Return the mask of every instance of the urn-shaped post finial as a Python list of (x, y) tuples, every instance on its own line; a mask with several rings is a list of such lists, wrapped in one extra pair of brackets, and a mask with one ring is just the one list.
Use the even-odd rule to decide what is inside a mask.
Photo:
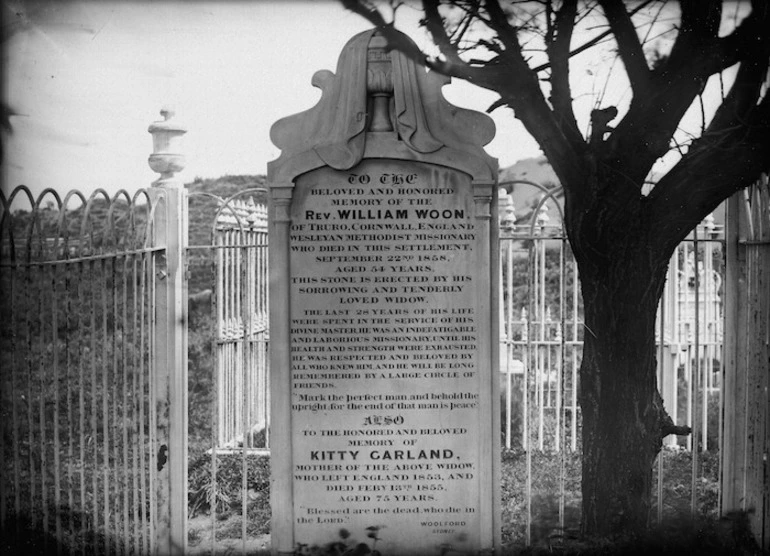
[(511, 233), (515, 230), (516, 216), (513, 198), (502, 186), (499, 190), (499, 201), (498, 205), (499, 217), (499, 224), (501, 232)]
[(157, 186), (168, 185), (176, 182), (174, 174), (184, 169), (186, 162), (182, 146), (182, 137), (188, 130), (174, 119), (175, 111), (171, 107), (165, 106), (159, 111), (164, 120), (154, 122), (147, 128), (153, 139), (153, 153), (149, 156), (148, 163), (151, 169), (162, 176), (152, 184)]

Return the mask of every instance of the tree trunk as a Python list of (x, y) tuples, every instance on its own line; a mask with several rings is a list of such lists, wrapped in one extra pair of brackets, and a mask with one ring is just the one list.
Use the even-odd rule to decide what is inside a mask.
[(581, 277), (586, 325), (579, 394), (583, 420), (582, 502), (583, 512), (582, 532), (586, 535), (605, 537), (625, 533), (642, 532), (647, 526), (651, 495), (652, 467), (662, 444), (662, 432), (667, 418), (657, 389), (655, 333), (656, 312), (665, 279), (666, 264), (644, 244), (644, 234), (636, 230), (614, 240), (610, 256), (603, 258), (603, 264), (581, 264)]

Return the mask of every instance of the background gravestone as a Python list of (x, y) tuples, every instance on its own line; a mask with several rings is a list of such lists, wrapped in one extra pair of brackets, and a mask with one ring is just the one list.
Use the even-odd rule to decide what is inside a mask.
[(272, 527), (273, 551), (290, 554), (298, 547), (341, 543), (349, 547), (362, 543), (383, 554), (475, 553), (499, 549), (499, 420), (497, 384), (497, 314), (496, 161), (482, 150), (494, 135), (494, 124), (486, 115), (454, 107), (439, 92), (449, 79), (426, 71), (396, 51), (386, 50), (386, 41), (373, 30), (352, 37), (341, 53), (336, 74), (320, 70), (312, 80), (324, 93), (314, 109), (277, 121), (270, 133), (282, 156), (269, 164), (270, 208)]

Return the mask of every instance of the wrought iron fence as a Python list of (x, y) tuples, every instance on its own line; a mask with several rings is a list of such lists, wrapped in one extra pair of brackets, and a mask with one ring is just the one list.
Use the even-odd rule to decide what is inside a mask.
[(7, 196), (0, 194), (0, 281), (2, 285), (0, 335), (2, 346), (2, 401), (3, 441), (1, 469), (0, 512), (5, 545), (52, 552), (65, 546), (70, 553), (147, 553), (156, 547), (164, 512), (161, 508), (166, 480), (159, 474), (163, 455), (156, 447), (167, 442), (159, 432), (168, 418), (166, 397), (157, 387), (160, 370), (152, 357), (158, 323), (154, 310), (158, 278), (165, 270), (165, 246), (158, 240), (154, 224), (156, 210), (164, 210), (164, 199), (143, 189), (130, 196), (125, 190), (111, 196), (99, 189), (88, 197), (74, 190), (63, 197), (48, 189), (35, 198), (23, 185)]
[[(210, 385), (212, 391), (202, 409), (191, 406), (191, 419), (201, 425), (198, 430), (191, 429), (191, 454), (189, 465), (192, 486), (190, 513), (197, 549), (215, 552), (222, 550), (247, 553), (253, 542), (254, 532), (267, 521), (254, 513), (262, 510), (252, 499), (259, 496), (269, 480), (262, 457), (269, 455), (270, 427), (269, 418), (268, 349), (269, 345), (268, 320), (267, 211), (265, 189), (246, 185), (230, 198), (221, 198), (203, 191), (190, 192), (190, 211), (200, 215), (207, 224), (190, 233), (190, 244), (187, 250), (189, 262), (194, 263), (190, 278), (192, 298), (209, 291), (210, 304), (191, 308), (191, 334), (199, 338), (198, 329), (206, 330), (203, 341), (208, 341), (213, 358), (202, 365), (197, 359), (191, 359), (191, 379), (197, 384)], [(199, 271), (205, 265), (209, 272)]]
[[(502, 422), (501, 441), (504, 447), (525, 460), (524, 489), (527, 516), (526, 543), (533, 542), (533, 527), (550, 513), (552, 527), (560, 532), (579, 525), (579, 453), (581, 422), (577, 394), (583, 339), (583, 311), (578, 272), (563, 226), (561, 190), (523, 180), (504, 183), (500, 193), (500, 363)], [(659, 458), (656, 471), (658, 520), (663, 520), (664, 508), (694, 511), (705, 504), (715, 513), (717, 500), (706, 500), (717, 486), (718, 472), (710, 471), (699, 462), (700, 452), (718, 453), (720, 446), (723, 323), (724, 227), (711, 216), (698, 226), (673, 254), (658, 316), (659, 384), (666, 408), (676, 424), (692, 426), (693, 436), (666, 438), (667, 448), (687, 450), (692, 465), (688, 493), (664, 492), (664, 483), (673, 471), (667, 453)], [(718, 461), (709, 454), (707, 462)], [(516, 197), (521, 206), (513, 206)]]
[(210, 278), (201, 283), (212, 287), (212, 318), (214, 323), (215, 413), (211, 417), (216, 426), (215, 448), (220, 451), (243, 448), (269, 448), (269, 398), (267, 358), (269, 335), (267, 325), (268, 314), (267, 293), (267, 207), (264, 201), (264, 190), (259, 188), (247, 188), (228, 199), (222, 199), (207, 193), (195, 192), (190, 195), (192, 204), (197, 202), (196, 198), (208, 201), (211, 223), (208, 238), (198, 234), (197, 240), (207, 239), (206, 243), (194, 243), (188, 247), (190, 259), (204, 260), (212, 269)]
[(216, 267), (217, 347), (218, 405), (220, 417), (218, 447), (227, 448), (243, 446), (249, 448), (269, 448), (269, 399), (267, 357), (268, 340), (267, 269), (267, 208), (265, 204), (255, 202), (254, 197), (248, 196), (244, 200), (242, 192), (238, 198), (223, 202), (219, 210), (216, 227), (217, 262)]
[[(561, 210), (554, 193), (538, 186), (539, 200), (519, 221), (512, 220), (510, 196), (502, 196), (501, 209), (509, 214), (501, 219), (501, 305), (500, 309), (501, 351), (501, 383), (504, 431), (502, 444), (508, 449), (515, 448), (559, 451), (564, 444), (575, 450), (578, 442), (577, 373), (582, 343), (582, 309), (576, 265), (561, 225), (561, 218), (551, 219), (548, 212)], [(537, 187), (526, 181), (518, 184)]]
[[(563, 230), (559, 189), (550, 189), (528, 182), (509, 183), (533, 189), (534, 202), (517, 220), (510, 196), (502, 192), (500, 206), (501, 236), (500, 249), (501, 389), (503, 396), (502, 442), (506, 449), (528, 446), (528, 431), (533, 431), (535, 448), (559, 451), (563, 445), (576, 451), (579, 437), (579, 408), (577, 402), (577, 384), (583, 337), (583, 317), (577, 266)], [(668, 278), (659, 309), (657, 339), (660, 352), (660, 387), (668, 410), (676, 424), (692, 426), (697, 420), (700, 450), (718, 449), (718, 420), (722, 364), (723, 320), (724, 228), (710, 216), (681, 244), (671, 259)], [(689, 436), (683, 438), (669, 437), (665, 444), (692, 449), (693, 439)], [(531, 396), (523, 396), (525, 383)], [(661, 342), (660, 325), (664, 328)]]
[[(171, 491), (167, 460), (174, 445), (171, 432), (172, 406), (186, 408), (172, 372), (163, 353), (175, 313), (167, 305), (177, 303), (168, 284), (171, 254), (166, 241), (170, 210), (168, 193), (159, 188), (110, 196), (100, 190), (88, 197), (74, 191), (63, 198), (49, 189), (36, 198), (23, 186), (7, 197), (0, 195), (0, 256), (2, 369), (3, 435), (0, 519), (3, 528), (20, 538), (31, 531), (42, 544), (74, 547), (82, 553), (142, 553), (168, 546), (172, 497), (186, 516), (187, 492)], [(720, 488), (705, 480), (711, 452), (722, 447), (720, 474), (730, 479), (720, 508), (755, 508), (755, 530), (763, 531), (768, 502), (760, 456), (767, 448), (767, 377), (751, 370), (766, 369), (767, 305), (767, 180), (731, 208), (740, 222), (733, 238), (738, 250), (732, 280), (747, 287), (732, 300), (732, 324), (722, 327), (725, 298), (725, 241), (722, 225), (706, 219), (673, 256), (658, 319), (659, 383), (667, 409), (676, 423), (692, 425), (693, 437), (666, 440), (669, 447), (690, 452), (691, 484), (687, 494), (690, 512)], [(577, 387), (582, 341), (582, 311), (577, 270), (562, 228), (559, 191), (519, 181), (536, 192), (535, 202), (518, 212), (501, 196), (501, 340), (502, 444), (525, 459), (524, 492), (528, 543), (543, 522), (561, 531), (577, 525), (580, 427)], [(254, 471), (253, 448), (269, 448), (266, 216), (261, 189), (247, 189), (227, 200), (201, 195), (213, 203), (209, 241), (183, 248), (188, 264), (205, 251), (214, 292), (211, 305), (214, 403), (210, 408), (209, 458), (205, 461), (214, 488), (210, 516), (213, 543), (217, 537), (217, 485), (226, 465), (229, 474), (234, 455), (240, 484), (241, 539), (246, 543)], [(660, 521), (673, 500), (662, 484), (672, 467), (660, 457), (656, 471), (657, 516)], [(728, 371), (721, 346), (725, 337), (733, 337), (728, 356), (734, 362)], [(720, 437), (722, 414), (731, 438)], [(740, 446), (743, 460), (733, 455)]]

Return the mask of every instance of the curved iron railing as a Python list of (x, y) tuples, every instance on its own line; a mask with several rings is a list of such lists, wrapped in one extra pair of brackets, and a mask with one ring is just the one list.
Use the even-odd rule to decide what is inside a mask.
[(153, 363), (155, 316), (155, 284), (163, 268), (164, 245), (158, 245), (154, 232), (155, 214), (166, 207), (164, 197), (141, 189), (132, 195), (122, 189), (111, 196), (101, 188), (88, 195), (73, 190), (63, 196), (48, 188), (35, 197), (28, 187), (20, 186), (6, 196), (0, 192), (0, 283), (2, 287), (0, 329), (4, 441), (2, 449), (0, 503), (3, 534), (20, 536), (34, 534), (37, 546), (50, 552), (64, 546), (72, 553), (146, 553), (153, 550), (159, 518), (157, 443), (156, 433), (159, 396), (153, 385), (159, 371)]

